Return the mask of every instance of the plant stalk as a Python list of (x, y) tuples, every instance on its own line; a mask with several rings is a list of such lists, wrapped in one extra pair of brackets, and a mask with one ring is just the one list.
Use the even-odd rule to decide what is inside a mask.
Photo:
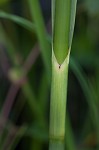
[[(66, 105), (67, 89), (68, 73), (69, 56), (69, 52), (66, 58), (62, 64), (61, 65), (58, 63), (54, 54), (54, 51), (52, 54), (52, 80), (51, 91), (51, 95), (50, 112), (50, 142), (53, 143), (52, 141), (57, 141), (56, 143), (58, 143), (58, 141), (59, 141), (64, 142), (65, 134), (65, 121), (66, 109)], [(52, 149), (52, 145), (54, 144), (50, 144), (50, 149)], [(54, 145), (55, 148), (55, 143)], [(57, 148), (57, 144), (56, 145)]]
[(64, 150), (65, 129), (66, 107), (67, 95), (67, 91), (68, 73), (68, 69), (70, 52), (72, 41), (74, 26), (75, 22), (76, 6), (77, 0), (52, 0), (52, 75), (51, 94), (50, 113), (50, 142), (49, 149), (51, 150), (55, 149), (60, 150)]

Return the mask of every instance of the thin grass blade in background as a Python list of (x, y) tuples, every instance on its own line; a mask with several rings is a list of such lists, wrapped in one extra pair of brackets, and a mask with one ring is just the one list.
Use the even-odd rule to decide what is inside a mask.
[(30, 9), (30, 14), (31, 12), (32, 19), (36, 27), (36, 32), (40, 46), (41, 50), (40, 48), (42, 57), (47, 73), (48, 79), (50, 82), (50, 73), (51, 75), (50, 71), (51, 67), (50, 65), (51, 65), (50, 61), (51, 57), (51, 48), (50, 44), (47, 39), (46, 36), (47, 38), (47, 33), (45, 25), (44, 20), (42, 13), (41, 7), (39, 1), (40, 0), (28, 0), (29, 5)]
[(32, 32), (35, 32), (36, 29), (34, 24), (26, 19), (19, 16), (18, 16), (11, 14), (10, 14), (6, 12), (0, 11), (0, 18), (6, 19), (18, 24), (19, 25)]

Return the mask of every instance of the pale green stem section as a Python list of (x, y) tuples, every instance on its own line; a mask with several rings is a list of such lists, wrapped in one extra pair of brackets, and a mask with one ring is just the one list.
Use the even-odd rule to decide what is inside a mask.
[(65, 133), (65, 122), (66, 106), (66, 102), (67, 88), (68, 72), (69, 57), (69, 53), (67, 56), (65, 60), (61, 65), (61, 67), (58, 63), (55, 57), (54, 52), (52, 52), (52, 78), (51, 93), (50, 116), (50, 139), (51, 141), (55, 140), (60, 141), (64, 141)]
[(57, 141), (50, 141), (50, 150), (64, 150), (64, 142), (63, 141), (59, 141), (55, 140)]

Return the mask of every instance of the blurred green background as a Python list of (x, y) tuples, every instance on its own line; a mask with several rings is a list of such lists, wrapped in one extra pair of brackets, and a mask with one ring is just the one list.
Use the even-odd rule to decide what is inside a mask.
[[(33, 1), (33, 12), (32, 10), (28, 0), (0, 0), (0, 150), (39, 150), (48, 149), (48, 140), (49, 118), (50, 91), (51, 63), (51, 0), (38, 0), (41, 9), (39, 13), (34, 0)], [(72, 47), (69, 71), (68, 90), (68, 97), (66, 125), (66, 131), (65, 150), (99, 150), (99, 0), (78, 0), (77, 11), (74, 35)], [(34, 11), (35, 15), (34, 19), (32, 13), (33, 13)], [(46, 63), (50, 63), (49, 67)]]

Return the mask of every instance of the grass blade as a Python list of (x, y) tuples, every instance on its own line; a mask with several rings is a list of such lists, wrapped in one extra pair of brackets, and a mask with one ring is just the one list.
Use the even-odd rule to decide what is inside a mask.
[(26, 19), (23, 18), (19, 16), (10, 14), (2, 11), (0, 11), (0, 18), (7, 19), (14, 22), (15, 23), (17, 23), (19, 25), (32, 32), (35, 32), (36, 28), (34, 24)]
[(71, 60), (71, 64), (70, 62), (72, 70), (77, 78), (82, 88), (84, 94), (86, 98), (87, 102), (88, 103), (91, 115), (91, 118), (94, 126), (96, 130), (97, 140), (99, 140), (99, 124), (98, 113), (98, 109), (96, 103), (97, 102), (92, 99), (96, 99), (95, 98), (92, 93), (94, 92), (92, 91), (91, 90), (91, 89), (89, 85), (88, 86), (87, 78), (79, 64), (72, 58)]
[(52, 10), (53, 8), (52, 13), (52, 20), (53, 36), (53, 49), (58, 62), (60, 65), (63, 62), (67, 55), (69, 51), (69, 50), (71, 47), (72, 40), (74, 27), (75, 22), (76, 6), (77, 0), (59, 0), (55, 1), (52, 1), (52, 6), (53, 4)]
[(50, 72), (51, 68), (50, 63), (51, 65), (50, 59), (51, 61), (51, 48), (49, 43), (46, 37), (48, 37), (44, 22), (44, 19), (43, 18), (41, 9), (40, 4), (38, 0), (29, 0), (28, 3), (29, 1), (30, 13), (31, 11), (32, 20), (34, 21), (36, 28), (36, 32), (40, 46), (41, 53), (45, 67), (47, 72), (48, 78), (50, 81), (49, 77), (50, 79), (50, 74), (51, 74)]

